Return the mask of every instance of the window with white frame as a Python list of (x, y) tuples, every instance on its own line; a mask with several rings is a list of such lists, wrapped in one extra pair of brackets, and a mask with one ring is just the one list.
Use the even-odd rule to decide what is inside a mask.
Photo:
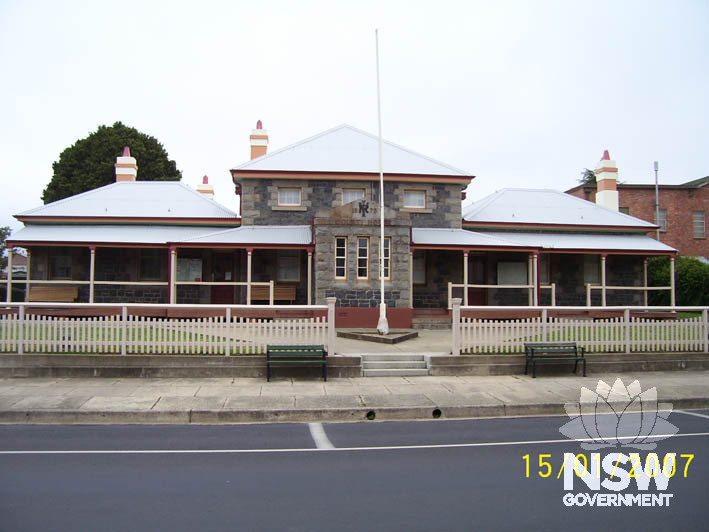
[(392, 243), (391, 241), (391, 237), (385, 237), (383, 244), (384, 244), (383, 255), (383, 278), (386, 280), (391, 280), (391, 272), (390, 268), (391, 260), (391, 247)]
[(404, 208), (421, 209), (425, 208), (426, 204), (426, 195), (424, 190), (404, 190)]
[(336, 237), (335, 242), (335, 279), (347, 279), (347, 237)]
[(365, 190), (362, 188), (347, 188), (343, 189), (342, 196), (342, 201), (343, 205), (351, 202), (360, 200), (364, 199), (365, 195)]
[(286, 206), (284, 207), (293, 206), (301, 206), (301, 189), (299, 188), (283, 187), (278, 189), (278, 206)]
[(655, 213), (655, 224), (660, 226), (660, 231), (665, 232), (667, 231), (667, 210), (665, 209), (659, 209), (659, 222), (657, 219), (657, 213)]
[(694, 238), (701, 239), (706, 238), (706, 218), (705, 211), (693, 211), (693, 232)]
[(413, 280), (414, 284), (422, 285), (426, 284), (426, 258), (425, 251), (418, 251), (414, 252), (413, 261)]
[(299, 250), (278, 250), (278, 281), (300, 281), (300, 254)]
[(369, 275), (369, 237), (358, 237), (357, 256), (357, 279), (368, 279)]

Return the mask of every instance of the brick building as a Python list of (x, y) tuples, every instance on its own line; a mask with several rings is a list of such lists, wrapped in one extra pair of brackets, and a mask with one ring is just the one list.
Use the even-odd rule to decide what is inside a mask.
[[(659, 207), (660, 241), (676, 249), (683, 255), (709, 258), (709, 243), (706, 230), (706, 217), (709, 210), (709, 176), (677, 185), (659, 185)], [(619, 211), (655, 224), (656, 211), (655, 207), (656, 197), (654, 184), (617, 184)], [(566, 191), (567, 193), (592, 202), (596, 201), (596, 184), (583, 184)], [(650, 236), (656, 237), (656, 233), (651, 231)]]

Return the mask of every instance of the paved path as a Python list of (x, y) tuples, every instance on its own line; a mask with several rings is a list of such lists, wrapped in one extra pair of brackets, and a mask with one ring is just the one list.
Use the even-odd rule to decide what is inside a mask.
[(656, 386), (659, 401), (673, 403), (675, 409), (709, 408), (709, 372), (676, 372), (601, 374), (583, 378), (575, 375), (531, 378), (527, 376), (399, 377), (379, 377), (319, 380), (277, 379), (267, 383), (263, 379), (225, 378), (174, 379), (31, 378), (0, 379), (0, 423), (220, 423), (266, 421), (339, 421), (402, 419), (460, 418), (532, 415), (565, 415), (564, 403), (579, 401), (582, 386), (595, 390), (599, 379), (611, 384), (619, 377), (626, 385), (637, 379), (643, 391)]

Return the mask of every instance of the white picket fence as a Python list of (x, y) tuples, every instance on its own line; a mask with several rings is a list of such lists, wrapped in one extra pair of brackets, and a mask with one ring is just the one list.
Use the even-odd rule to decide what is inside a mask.
[[(332, 355), (334, 347), (334, 300), (330, 306), (309, 306), (306, 310), (328, 310), (328, 317), (300, 318), (255, 318), (232, 315), (233, 307), (222, 316), (194, 318), (158, 318), (129, 314), (125, 306), (120, 315), (85, 317), (71, 317), (29, 313), (22, 307), (19, 312), (0, 315), (0, 353), (62, 353), (191, 355), (206, 354), (230, 356), (236, 354), (265, 354), (267, 344), (294, 345), (323, 345)], [(287, 306), (288, 311), (292, 311), (294, 306)]]
[[(454, 305), (453, 322), (453, 353), (524, 353), (524, 344), (528, 342), (575, 342), (591, 353), (672, 352), (709, 352), (709, 323), (706, 307), (672, 307), (676, 311), (701, 311), (702, 315), (697, 317), (669, 319), (655, 319), (630, 316), (630, 307), (607, 307), (603, 310), (623, 310), (623, 316), (601, 319), (546, 317), (551, 307), (531, 307), (541, 312), (539, 317), (520, 319), (483, 319), (460, 317), (460, 308)], [(463, 307), (477, 311), (498, 310), (502, 307)], [(643, 307), (638, 310), (667, 310), (654, 307)], [(577, 310), (590, 310), (586, 307), (573, 308)], [(523, 307), (528, 312), (530, 307)]]

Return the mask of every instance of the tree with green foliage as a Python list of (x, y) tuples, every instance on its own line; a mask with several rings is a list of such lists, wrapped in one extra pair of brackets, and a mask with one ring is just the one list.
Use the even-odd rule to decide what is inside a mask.
[(182, 176), (174, 160), (169, 160), (167, 152), (157, 139), (125, 125), (119, 121), (110, 126), (100, 125), (97, 130), (64, 150), (53, 164), (53, 177), (43, 192), (42, 199), (45, 204), (55, 201), (115, 182), (115, 162), (117, 157), (122, 155), (125, 146), (129, 146), (132, 156), (137, 159), (138, 169), (137, 181), (159, 181), (180, 180)]
[(586, 168), (581, 172), (581, 178), (579, 179), (579, 183), (584, 185), (591, 184), (596, 184), (596, 176), (593, 170)]
[[(678, 256), (675, 262), (676, 305), (681, 306), (709, 306), (709, 265), (694, 257), (688, 257)], [(670, 261), (668, 257), (656, 257), (649, 260), (648, 274), (650, 286), (670, 286)], [(649, 298), (649, 305), (669, 305), (670, 301), (669, 291), (651, 291)]]
[(6, 248), (5, 240), (10, 236), (11, 230), (9, 226), (0, 227), (0, 270), (4, 269), (7, 265)]

